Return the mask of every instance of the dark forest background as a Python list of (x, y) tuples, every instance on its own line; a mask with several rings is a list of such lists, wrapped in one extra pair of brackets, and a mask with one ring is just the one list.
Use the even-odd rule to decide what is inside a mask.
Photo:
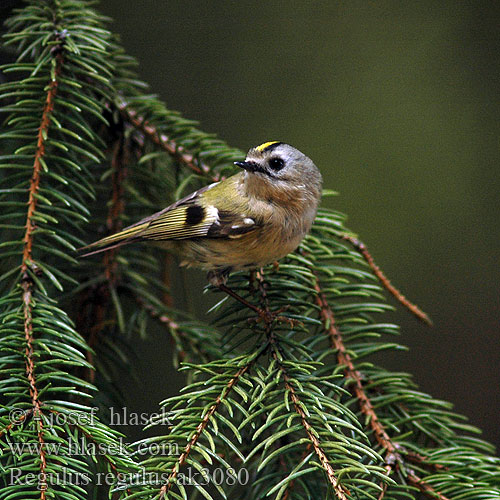
[[(326, 187), (340, 193), (324, 203), (349, 215), (349, 227), (358, 233), (394, 284), (432, 316), (435, 326), (430, 330), (400, 308), (386, 319), (402, 325), (402, 343), (410, 347), (410, 352), (379, 356), (376, 360), (393, 369), (411, 372), (423, 390), (454, 403), (457, 410), (484, 430), (484, 437), (500, 446), (500, 325), (499, 122), (500, 3), (488, 1), (425, 1), (219, 2), (136, 0), (104, 0), (99, 9), (114, 19), (111, 29), (120, 35), (126, 50), (140, 61), (140, 74), (171, 108), (201, 122), (201, 128), (244, 150), (268, 140), (287, 141), (311, 156), (323, 173)], [(170, 353), (157, 350), (159, 332), (153, 332), (134, 362), (141, 380), (129, 394), (129, 404), (138, 411), (155, 411), (157, 403), (166, 396), (165, 386), (180, 386), (182, 380), (167, 366)], [(203, 274), (190, 271), (189, 297), (182, 295), (201, 318), (207, 309), (206, 296), (202, 296)], [(1, 0), (0, 15), (3, 19), (18, 1)]]

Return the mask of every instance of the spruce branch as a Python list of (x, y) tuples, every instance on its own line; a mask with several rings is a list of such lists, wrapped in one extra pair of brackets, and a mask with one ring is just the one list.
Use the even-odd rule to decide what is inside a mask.
[[(84, 333), (90, 348), (87, 354), (87, 358), (92, 365), (94, 364), (94, 351), (99, 348), (100, 332), (105, 325), (111, 299), (111, 289), (115, 289), (119, 280), (117, 256), (119, 249), (115, 248), (103, 254), (103, 264), (106, 283), (101, 285), (82, 290), (77, 300), (80, 305), (78, 313), (78, 326), (80, 331)], [(125, 209), (124, 185), (127, 174), (127, 167), (129, 152), (122, 124), (118, 124), (115, 131), (116, 137), (112, 145), (111, 168), (111, 196), (106, 219), (106, 227), (109, 234), (119, 231), (122, 227), (122, 219)], [(88, 370), (88, 378), (90, 382), (95, 383), (96, 370)], [(91, 310), (88, 315), (84, 313), (88, 306)]]
[[(273, 345), (272, 352), (272, 356), (278, 365), (282, 375), (285, 386), (290, 395), (292, 401), (296, 412), (299, 416), (302, 425), (322, 466), (326, 473), (328, 480), (335, 492), (339, 500), (348, 500), (349, 493), (339, 482), (332, 466), (329, 462), (325, 452), (322, 447), (319, 439), (308, 419), (304, 409), (304, 405), (297, 394), (296, 390), (286, 369), (281, 363), (278, 349)], [(272, 340), (271, 344), (275, 344)]]
[(430, 469), (437, 471), (445, 471), (449, 468), (442, 464), (434, 462), (429, 461), (428, 457), (416, 452), (407, 449), (399, 445), (398, 448), (400, 452), (404, 455), (407, 461), (416, 464), (421, 465)]
[(9, 423), (4, 427), (0, 430), (0, 438), (1, 438), (5, 435), (9, 434), (13, 428), (14, 427), (23, 423), (27, 418), (31, 416), (33, 412), (33, 408), (32, 408), (28, 410), (19, 415), (17, 415), (15, 419), (11, 419)]
[[(327, 476), (328, 480), (336, 494), (339, 500), (347, 500), (349, 493), (339, 482), (332, 466), (329, 462), (326, 454), (321, 445), (317, 432), (315, 432), (304, 410), (305, 406), (301, 401), (286, 368), (282, 362), (282, 354), (278, 341), (274, 334), (273, 325), (276, 320), (273, 316), (269, 307), (269, 301), (265, 285), (264, 272), (262, 268), (256, 274), (262, 307), (262, 310), (266, 312), (265, 329), (272, 357), (279, 368), (286, 389), (289, 393), (296, 413), (299, 415), (301, 423), (316, 454)], [(287, 488), (288, 494), (290, 490), (290, 483)]]
[[(334, 315), (322, 290), (317, 273), (312, 270), (316, 277), (315, 287), (316, 293), (316, 303), (320, 307), (321, 315), (332, 349), (335, 351), (339, 365), (344, 367), (345, 378), (352, 380), (354, 384), (353, 391), (358, 401), (362, 413), (367, 417), (367, 421), (374, 434), (376, 441), (386, 452), (385, 460), (387, 473), (389, 476), (395, 467), (402, 466), (410, 483), (432, 498), (438, 498), (442, 500), (450, 500), (441, 493), (435, 490), (411, 470), (407, 470), (402, 456), (399, 452), (398, 447), (389, 436), (384, 426), (379, 419), (372, 403), (364, 388), (362, 374), (355, 368), (352, 358), (346, 348), (340, 331), (336, 324)], [(378, 500), (383, 500), (387, 488), (387, 484), (384, 485)]]
[(252, 360), (238, 369), (238, 370), (229, 381), (223, 391), (216, 399), (201, 419), (184, 450), (177, 460), (169, 476), (167, 481), (161, 488), (158, 496), (159, 500), (164, 499), (174, 484), (180, 468), (186, 463), (187, 459), (193, 448), (197, 443), (200, 437), (206, 428), (210, 420), (218, 409), (223, 400), (225, 399), (243, 374), (251, 368)]
[[(32, 304), (33, 298), (32, 294), (33, 282), (27, 277), (22, 281), (23, 295), (24, 326), (26, 346), (25, 350), (26, 366), (26, 376), (28, 382), (34, 419), (37, 421), (37, 434), (39, 446), (40, 474), (41, 479), (40, 496), (41, 500), (45, 500), (45, 492), (47, 489), (47, 483), (45, 477), (45, 473), (47, 465), (45, 450), (45, 442), (43, 432), (43, 426), (41, 404), (39, 398), (39, 394), (36, 382), (35, 371), (33, 340), (33, 325)], [(22, 261), (24, 266), (26, 261)]]
[[(27, 205), (26, 228), (23, 240), (24, 245), (21, 268), (22, 279), (21, 283), (24, 321), (26, 373), (31, 399), (33, 418), (37, 423), (37, 434), (39, 446), (40, 494), (41, 500), (45, 500), (48, 487), (46, 478), (47, 460), (45, 449), (44, 428), (41, 405), (36, 381), (33, 340), (34, 335), (33, 326), (33, 294), (34, 282), (30, 274), (36, 271), (36, 264), (33, 259), (33, 242), (36, 225), (35, 220), (36, 216), (37, 196), (40, 186), (42, 163), (46, 148), (46, 142), (49, 132), (49, 128), (63, 63), (62, 43), (53, 47), (52, 53), (56, 55), (53, 61), (53, 69), (51, 73), (51, 79), (48, 85), (44, 106), (38, 131), (36, 150), (34, 156), (33, 170), (29, 188), (29, 197)], [(60, 41), (59, 35), (55, 38)]]
[(343, 234), (342, 238), (352, 244), (361, 254), (383, 286), (399, 302), (407, 309), (419, 319), (432, 327), (432, 321), (427, 314), (420, 309), (417, 305), (411, 302), (396, 288), (392, 284), (385, 274), (375, 262), (371, 254), (364, 243), (348, 234)]
[(344, 344), (340, 331), (336, 326), (335, 318), (326, 298), (321, 289), (318, 277), (316, 276), (315, 290), (317, 291), (316, 302), (320, 308), (321, 312), (321, 316), (332, 348), (335, 352), (338, 360), (338, 364), (344, 367), (346, 377), (354, 382), (354, 391), (359, 403), (361, 411), (365, 414), (367, 418), (379, 444), (390, 454), (396, 454), (396, 449), (379, 419), (368, 396), (365, 392), (363, 386), (361, 373), (355, 369), (353, 361)]
[[(92, 119), (101, 120), (102, 98), (106, 93), (105, 75), (109, 76), (109, 66), (96, 55), (106, 46), (107, 31), (95, 28), (98, 16), (87, 10), (84, 2), (50, 1), (42, 4), (31, 0), (9, 20), (8, 43), (16, 45), (20, 55), (15, 62), (4, 66), (3, 70), (20, 76), (1, 86), (2, 99), (9, 101), (1, 110), (8, 114), (0, 137), (3, 141), (0, 162), (1, 181), (8, 187), (1, 191), (2, 220), (8, 219), (6, 238), (0, 246), (2, 267), (18, 258), (21, 263), (2, 275), (4, 293), (0, 300), (0, 353), (1, 437), (0, 498), (36, 496), (42, 499), (60, 497), (81, 499), (83, 490), (77, 483), (68, 483), (60, 477), (67, 471), (79, 477), (92, 472), (94, 462), (107, 468), (134, 469), (134, 463), (126, 453), (114, 458), (90, 457), (85, 453), (72, 457), (70, 425), (53, 422), (55, 416), (68, 420), (74, 417), (85, 419), (93, 414), (88, 404), (94, 387), (73, 374), (74, 370), (91, 368), (85, 357), (88, 347), (65, 312), (60, 308), (58, 295), (64, 285), (77, 283), (63, 269), (68, 262), (74, 265), (75, 259), (68, 254), (80, 240), (77, 235), (88, 211), (84, 204), (92, 197), (91, 176), (86, 166), (101, 159), (100, 141), (90, 125)], [(105, 446), (116, 446), (118, 434), (99, 422), (88, 421), (77, 431)], [(12, 420), (11, 412), (24, 411), (23, 417)], [(96, 41), (96, 30), (103, 39)], [(12, 480), (12, 473), (22, 479)], [(74, 402), (79, 397), (86, 403)]]
[[(319, 460), (321, 468), (325, 471), (329, 483), (339, 500), (347, 500), (352, 497), (350, 490), (338, 481), (337, 474), (329, 460), (320, 438), (321, 433), (316, 430), (311, 422), (308, 406), (300, 397), (299, 392), (304, 394), (303, 388), (296, 387), (297, 378), (290, 375), (289, 371), (290, 361), (286, 362), (287, 355), (284, 347), (280, 345), (280, 336), (275, 332), (276, 322), (276, 315), (271, 313), (269, 305), (268, 285), (264, 276), (264, 270), (260, 269), (255, 275), (261, 308), (266, 313), (263, 328), (268, 342), (267, 349), (278, 368), (278, 372), (286, 390), (293, 404), (294, 409), (300, 420), (301, 425), (306, 433), (309, 444), (305, 447), (299, 464), (305, 463), (311, 447)], [(286, 499), (291, 493), (295, 478), (291, 475), (287, 482), (282, 481), (278, 486), (285, 482), (280, 492)], [(269, 493), (277, 488), (276, 485)], [(272, 267), (277, 271), (277, 266)]]
[[(53, 61), (54, 66), (48, 86), (46, 97), (38, 132), (36, 150), (34, 156), (33, 170), (29, 190), (29, 197), (27, 206), (26, 229), (25, 234), (23, 239), (24, 247), (21, 271), (24, 279), (29, 279), (27, 275), (30, 268), (32, 260), (33, 235), (36, 225), (33, 218), (36, 212), (37, 200), (37, 196), (39, 189), (43, 158), (45, 154), (47, 139), (53, 111), (55, 98), (59, 82), (59, 78), (62, 68), (63, 60), (62, 45), (57, 45), (53, 53), (58, 53)], [(24, 302), (30, 303), (31, 299)]]
[[(118, 133), (113, 149), (111, 163), (112, 174), (111, 183), (112, 187), (111, 200), (108, 210), (106, 225), (109, 235), (118, 232), (123, 228), (122, 219), (125, 209), (125, 187), (124, 185), (127, 174), (127, 167), (129, 150), (123, 129), (122, 127)], [(105, 276), (110, 286), (116, 286), (117, 276), (116, 277), (117, 269), (116, 255), (118, 248), (113, 248), (109, 252), (105, 252), (103, 256), (104, 260)]]
[[(211, 171), (210, 167), (200, 160), (197, 159), (194, 154), (188, 151), (171, 138), (157, 130), (157, 128), (134, 110), (130, 103), (122, 100), (118, 104), (118, 108), (122, 113), (125, 119), (157, 145), (179, 161), (185, 166), (197, 174), (210, 177)], [(213, 182), (220, 180), (216, 177), (211, 177)]]
[(437, 491), (425, 481), (418, 476), (411, 470), (407, 472), (407, 476), (410, 483), (415, 486), (427, 497), (432, 499), (432, 498), (440, 500), (450, 500), (445, 495), (438, 491)]

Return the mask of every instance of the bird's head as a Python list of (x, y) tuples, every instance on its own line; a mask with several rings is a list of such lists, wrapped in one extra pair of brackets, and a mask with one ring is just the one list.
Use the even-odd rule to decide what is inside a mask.
[(285, 143), (277, 141), (271, 141), (250, 149), (244, 161), (234, 163), (246, 171), (246, 180), (259, 190), (259, 185), (267, 187), (266, 191), (270, 188), (291, 193), (302, 192), (319, 198), (321, 190), (321, 174), (311, 159), (295, 148)]

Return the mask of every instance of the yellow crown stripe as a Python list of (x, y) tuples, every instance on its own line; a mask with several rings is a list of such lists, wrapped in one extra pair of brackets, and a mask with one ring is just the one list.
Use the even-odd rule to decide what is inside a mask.
[(255, 148), (257, 151), (261, 152), (268, 148), (271, 145), (279, 143), (281, 141), (269, 141), (271, 142), (266, 142), (260, 145)]

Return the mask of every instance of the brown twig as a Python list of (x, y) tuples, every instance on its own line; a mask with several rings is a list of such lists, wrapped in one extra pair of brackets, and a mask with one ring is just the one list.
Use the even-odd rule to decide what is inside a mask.
[(400, 302), (405, 307), (418, 318), (432, 327), (432, 321), (426, 313), (422, 311), (419, 307), (411, 302), (397, 289), (392, 285), (390, 281), (376, 264), (365, 244), (352, 236), (345, 234), (341, 237), (350, 243), (359, 251), (374, 273), (386, 290), (394, 296), (396, 300)]
[(337, 326), (336, 328), (334, 315), (320, 287), (319, 280), (316, 278), (315, 289), (317, 293), (316, 298), (316, 302), (320, 308), (322, 320), (326, 326), (331, 346), (336, 350), (338, 363), (344, 366), (344, 370), (346, 377), (354, 381), (354, 385), (353, 390), (359, 402), (362, 413), (368, 417), (371, 427), (375, 434), (377, 441), (388, 453), (397, 453), (396, 449), (385, 430), (376, 413), (370, 400), (366, 394), (363, 387), (361, 373), (355, 369), (353, 361), (346, 348), (343, 342), (342, 336)]
[(228, 394), (241, 376), (250, 368), (250, 363), (240, 368), (228, 383), (221, 394), (216, 399), (202, 419), (184, 450), (182, 454), (179, 457), (165, 484), (161, 488), (158, 496), (159, 500), (163, 499), (169, 491), (177, 476), (180, 468), (186, 461), (192, 449), (196, 444), (209, 422), (211, 418), (217, 410), (222, 401)]
[(266, 328), (275, 321), (278, 322), (287, 323), (291, 326), (294, 327), (302, 322), (279, 314), (288, 308), (288, 305), (275, 312), (270, 310), (264, 285), (263, 283), (262, 274), (263, 272), (261, 268), (256, 274), (259, 280), (259, 287), (261, 299), (265, 306), (261, 308), (253, 304), (223, 283), (219, 283), (217, 286), (220, 290), (227, 294), (242, 304), (256, 313), (257, 317), (250, 320), (258, 322), (262, 321), (266, 324)]
[(37, 202), (36, 196), (39, 189), (42, 167), (42, 159), (45, 154), (45, 144), (58, 87), (63, 58), (62, 53), (56, 55), (56, 65), (53, 77), (48, 86), (40, 124), (37, 137), (37, 145), (34, 158), (32, 177), (30, 183), (27, 216), (25, 227), (25, 234), (23, 240), (24, 245), (22, 269), (23, 273), (27, 273), (32, 256), (33, 235), (36, 225), (33, 219), (36, 210)]
[(431, 486), (414, 473), (411, 471), (409, 471), (407, 476), (411, 484), (412, 484), (416, 487), (423, 493), (427, 496), (434, 499), (443, 500), (450, 500), (440, 492), (436, 490)]
[(165, 314), (161, 313), (154, 308), (151, 304), (147, 303), (139, 297), (136, 297), (137, 302), (145, 309), (149, 312), (151, 316), (167, 326), (167, 327), (176, 331), (182, 334), (179, 327), (178, 323), (173, 320)]
[[(377, 414), (364, 388), (361, 373), (355, 368), (353, 360), (345, 346), (342, 335), (336, 324), (334, 315), (322, 290), (317, 274), (313, 271), (316, 276), (315, 288), (316, 294), (316, 302), (320, 309), (320, 314), (329, 338), (331, 346), (336, 352), (338, 363), (343, 366), (346, 377), (354, 382), (352, 389), (357, 399), (362, 413), (366, 416), (377, 442), (386, 452), (386, 468), (388, 476), (395, 467), (402, 465), (404, 461), (397, 445), (391, 440)], [(427, 483), (409, 470), (407, 476), (410, 483), (417, 487), (428, 496), (442, 500), (449, 500), (443, 495), (434, 489)], [(388, 485), (384, 485), (378, 500), (383, 500)]]
[[(339, 500), (348, 500), (348, 493), (342, 485), (337, 480), (334, 469), (329, 462), (325, 452), (322, 447), (319, 439), (314, 432), (305, 412), (301, 404), (301, 402), (291, 381), (286, 369), (280, 361), (278, 354), (280, 351), (279, 345), (276, 341), (272, 329), (273, 319), (269, 313), (269, 319), (266, 323), (266, 334), (269, 342), (272, 347), (271, 355), (276, 362), (281, 371), (284, 383), (291, 397), (296, 412), (299, 416), (302, 424), (317, 456)], [(269, 304), (264, 279), (263, 270), (261, 269), (256, 273), (256, 277), (261, 297), (262, 308), (265, 312), (270, 313)]]
[(63, 60), (63, 54), (59, 51), (55, 57), (55, 69), (48, 86), (40, 124), (37, 137), (37, 144), (34, 159), (32, 176), (30, 181), (29, 194), (27, 206), (27, 215), (23, 240), (23, 252), (21, 268), (22, 279), (24, 328), (26, 347), (25, 346), (26, 371), (34, 417), (37, 422), (37, 432), (40, 454), (40, 500), (45, 500), (47, 487), (46, 472), (47, 463), (44, 448), (43, 422), (41, 418), (42, 413), (35, 373), (33, 339), (33, 319), (32, 315), (34, 283), (29, 271), (34, 272), (34, 268), (32, 256), (34, 233), (36, 226), (34, 218), (37, 205), (37, 194), (39, 189), (42, 169), (42, 160), (46, 151), (46, 140), (57, 93)]
[(12, 428), (18, 425), (19, 425), (26, 420), (26, 418), (32, 414), (34, 410), (32, 407), (31, 409), (16, 417), (16, 421), (11, 419), (11, 422), (2, 429), (0, 431), (0, 439), (4, 434), (8, 434)]
[[(134, 110), (129, 105), (127, 102), (123, 101), (119, 103), (118, 107), (126, 120), (148, 137), (156, 144), (166, 151), (170, 155), (176, 158), (193, 171), (198, 174), (207, 176), (210, 172), (210, 168), (200, 160), (196, 159), (194, 155), (188, 152), (165, 134), (159, 132), (153, 124), (149, 123)], [(216, 181), (220, 179), (213, 177), (212, 180)]]
[[(118, 279), (117, 248), (114, 248), (103, 254), (104, 274), (106, 278), (106, 282), (98, 286), (82, 291), (79, 298), (80, 303), (78, 317), (79, 331), (86, 332), (86, 339), (90, 349), (86, 354), (87, 360), (93, 365), (93, 349), (98, 341), (99, 333), (105, 323), (110, 299), (110, 287), (115, 287)], [(111, 180), (111, 197), (106, 220), (106, 230), (110, 234), (120, 231), (122, 227), (122, 218), (125, 208), (125, 182), (127, 175), (127, 166), (129, 159), (129, 150), (122, 121), (117, 125), (117, 133), (112, 150), (111, 167), (112, 171)], [(95, 371), (90, 368), (86, 373), (86, 377), (90, 382), (95, 383)]]
[(299, 416), (302, 424), (320, 462), (327, 475), (328, 479), (334, 490), (339, 500), (348, 500), (348, 493), (342, 485), (337, 480), (333, 467), (331, 466), (318, 438), (312, 428), (302, 407), (301, 402), (296, 392), (284, 367), (280, 363), (276, 351), (273, 351), (273, 356), (281, 370), (285, 386), (289, 392), (296, 412)]
[[(122, 126), (118, 137), (115, 142), (111, 163), (112, 171), (112, 181), (111, 179), (112, 188), (111, 203), (108, 210), (106, 225), (108, 233), (111, 234), (118, 232), (122, 229), (122, 221), (121, 217), (124, 213), (125, 207), (124, 193), (125, 189), (125, 180), (127, 175), (128, 151), (123, 127)], [(114, 248), (104, 253), (104, 261), (106, 278), (110, 286), (114, 286), (117, 278), (116, 274), (117, 268), (116, 258), (117, 248)]]

